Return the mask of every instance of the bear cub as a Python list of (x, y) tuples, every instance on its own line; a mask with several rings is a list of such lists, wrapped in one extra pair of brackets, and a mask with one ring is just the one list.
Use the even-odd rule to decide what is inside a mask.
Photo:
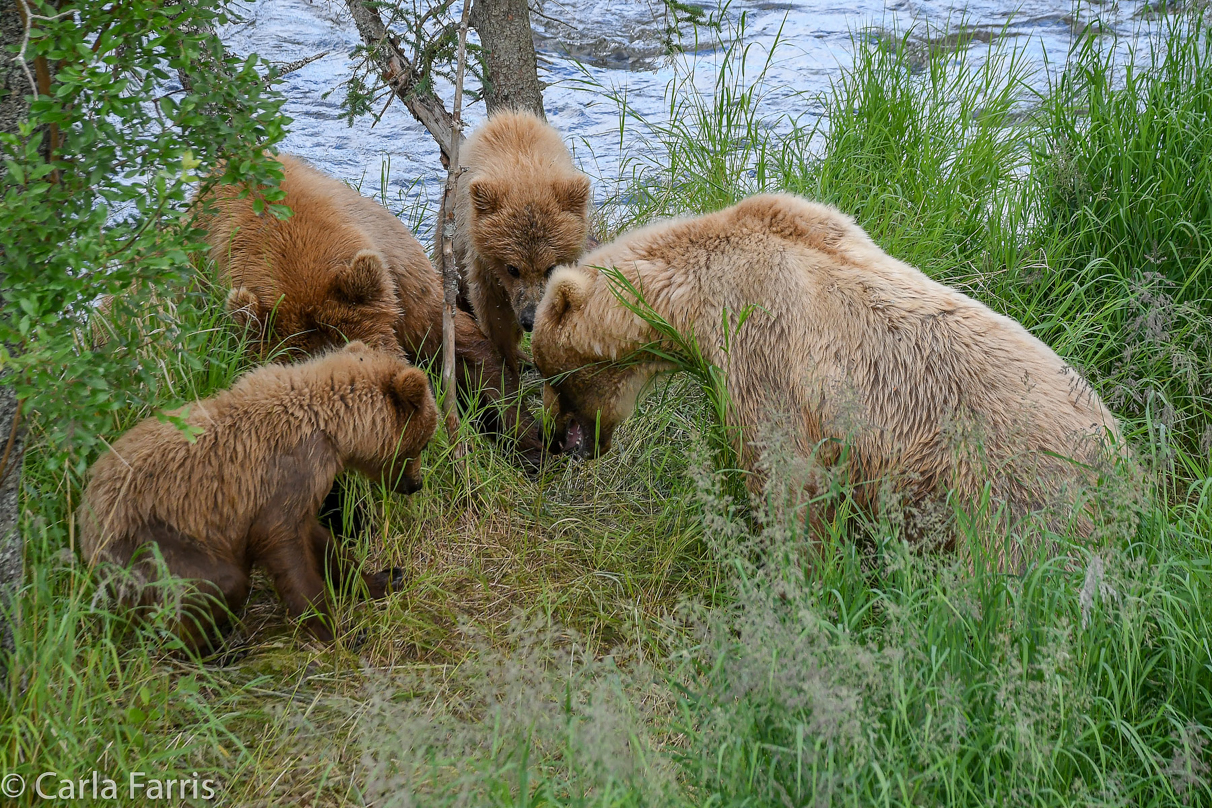
[(570, 153), (556, 130), (530, 112), (499, 111), (469, 136), (460, 153), (465, 172), (457, 189), (455, 250), (467, 272), (467, 296), (478, 322), (515, 376), (519, 371), (521, 331), (530, 332), (547, 281), (556, 266), (576, 261), (584, 250), (589, 233), (590, 184), (588, 178), (574, 168)]
[[(281, 154), (283, 203), (293, 212), (286, 220), (254, 210), (253, 198), (236, 186), (217, 186), (199, 200), (211, 256), (224, 280), (231, 284), (227, 307), (250, 336), (253, 352), (263, 356), (275, 350), (275, 358), (292, 362), (356, 339), (381, 350), (400, 350), (418, 365), (432, 362), (440, 355), (443, 301), (440, 277), (410, 230), (382, 205), (295, 157)], [(461, 391), (468, 399), (492, 403), (511, 400), (517, 391), (490, 341), (468, 312), (455, 311), (456, 365)], [(487, 431), (511, 437), (524, 460), (537, 467), (543, 457), (540, 424), (527, 412), (508, 406), (490, 409), (482, 424)]]
[[(312, 612), (304, 624), (320, 641), (334, 638), (324, 576), (337, 585), (354, 569), (354, 563), (317, 519), (317, 513), (336, 476), (348, 467), (400, 493), (414, 493), (421, 485), (418, 457), (436, 430), (437, 410), (426, 375), (397, 356), (354, 342), (341, 349), (296, 365), (267, 365), (243, 375), (230, 390), (171, 412), (175, 425), (152, 416), (128, 431), (93, 466), (78, 515), (82, 554), (89, 563), (104, 561), (130, 566), (142, 583), (154, 584), (158, 568), (150, 545), (155, 545), (169, 573), (197, 582), (183, 606), (178, 631), (188, 646), (202, 648), (248, 595), (251, 567), (264, 566), (293, 618)], [(360, 575), (371, 597), (383, 597), (393, 584), (394, 571)], [(129, 607), (149, 607), (160, 596), (147, 584), (139, 596), (124, 599)]]

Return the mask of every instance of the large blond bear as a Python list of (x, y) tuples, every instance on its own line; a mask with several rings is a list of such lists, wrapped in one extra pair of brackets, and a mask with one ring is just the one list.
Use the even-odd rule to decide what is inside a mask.
[[(844, 476), (862, 505), (875, 505), (890, 490), (904, 503), (941, 502), (949, 490), (964, 498), (978, 497), (988, 481), (994, 497), (1017, 514), (1075, 500), (1075, 490), (1092, 482), (1106, 443), (1119, 443), (1117, 422), (1087, 383), (1057, 355), (1017, 323), (882, 252), (851, 219), (832, 208), (788, 195), (763, 195), (710, 215), (658, 224), (632, 232), (582, 257), (580, 267), (557, 269), (540, 306), (532, 343), (535, 362), (549, 382), (545, 398), (556, 419), (556, 443), (563, 451), (584, 453), (608, 450), (615, 429), (633, 410), (638, 396), (655, 373), (670, 369), (642, 348), (659, 340), (654, 330), (619, 301), (606, 268), (616, 270), (642, 292), (649, 306), (684, 335), (693, 335), (706, 359), (724, 371), (731, 402), (728, 421), (739, 429), (742, 463), (759, 473), (762, 424), (789, 424), (795, 453)], [(748, 308), (752, 313), (735, 334), (725, 335)], [(761, 487), (762, 474), (752, 475), (751, 487)]]

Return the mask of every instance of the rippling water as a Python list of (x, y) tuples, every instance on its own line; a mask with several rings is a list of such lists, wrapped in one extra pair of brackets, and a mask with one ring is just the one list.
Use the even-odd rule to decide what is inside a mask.
[[(859, 0), (814, 2), (790, 0), (734, 0), (724, 11), (724, 30), (752, 45), (747, 59), (755, 73), (776, 41), (764, 103), (775, 127), (821, 114), (817, 98), (851, 61), (852, 37), (874, 30), (924, 30), (924, 26), (976, 32), (971, 48), (978, 57), (998, 35), (1039, 66), (1061, 67), (1075, 31), (1095, 17), (1124, 34), (1139, 29), (1143, 2), (1085, 4), (1078, 8), (1068, 2), (976, 0), (965, 4), (940, 0)], [(672, 80), (692, 74), (694, 86), (708, 93), (722, 53), (716, 34), (699, 34), (705, 44), (696, 48), (694, 30), (682, 30), (683, 56), (669, 58), (662, 39), (667, 23), (660, 0), (543, 0), (534, 22), (548, 119), (567, 136), (582, 167), (604, 187), (617, 179), (622, 160), (641, 134), (633, 127), (619, 137), (620, 106), (604, 89), (626, 99), (630, 109), (652, 121), (668, 116), (667, 88)], [(400, 103), (393, 103), (376, 125), (368, 115), (348, 125), (339, 108), (359, 37), (343, 3), (326, 0), (257, 0), (243, 7), (245, 20), (221, 32), (229, 48), (239, 55), (255, 52), (272, 61), (287, 62), (328, 50), (328, 55), (284, 78), (285, 110), (294, 120), (282, 149), (303, 156), (334, 175), (376, 191), (383, 185), (394, 207), (418, 210), (428, 201), (436, 201), (444, 176), (433, 141)], [(471, 125), (484, 119), (481, 103), (466, 111)]]

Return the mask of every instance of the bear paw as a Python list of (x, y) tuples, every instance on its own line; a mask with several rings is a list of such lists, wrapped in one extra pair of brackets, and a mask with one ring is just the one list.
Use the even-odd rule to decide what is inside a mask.
[(261, 318), (262, 312), (260, 302), (253, 292), (244, 287), (238, 287), (230, 290), (226, 299), (226, 307), (229, 314), (238, 326), (255, 334), (260, 333), (262, 326)]
[(365, 579), (371, 599), (379, 599), (396, 592), (402, 591), (407, 580), (407, 574), (402, 568), (394, 567), (366, 576)]

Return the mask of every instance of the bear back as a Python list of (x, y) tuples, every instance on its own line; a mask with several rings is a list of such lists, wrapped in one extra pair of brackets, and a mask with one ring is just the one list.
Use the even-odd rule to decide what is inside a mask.
[(241, 198), (239, 188), (220, 185), (201, 201), (211, 256), (224, 279), (231, 285), (227, 308), (247, 327), (253, 344), (263, 352), (279, 343), (284, 350), (278, 358), (295, 359), (356, 339), (382, 350), (398, 349), (401, 333), (427, 329), (441, 305), (438, 277), (421, 247), (405, 226), (381, 205), (292, 156), (278, 156), (284, 170), (281, 186), (290, 215), (283, 220), (268, 212), (256, 215), (251, 197)]
[(357, 341), (342, 349), (294, 365), (268, 365), (247, 372), (228, 390), (160, 416), (146, 419), (120, 437), (92, 466), (78, 518), (83, 556), (90, 561), (104, 558), (122, 563), (129, 561), (139, 537), (149, 525), (168, 525), (208, 551), (240, 554), (250, 524), (280, 490), (282, 459), (306, 452), (306, 478), (288, 481), (292, 488), (311, 492), (317, 507), (338, 473), (348, 466), (367, 473), (420, 453), (434, 432), (438, 415), (426, 376), (393, 353), (376, 351)]

